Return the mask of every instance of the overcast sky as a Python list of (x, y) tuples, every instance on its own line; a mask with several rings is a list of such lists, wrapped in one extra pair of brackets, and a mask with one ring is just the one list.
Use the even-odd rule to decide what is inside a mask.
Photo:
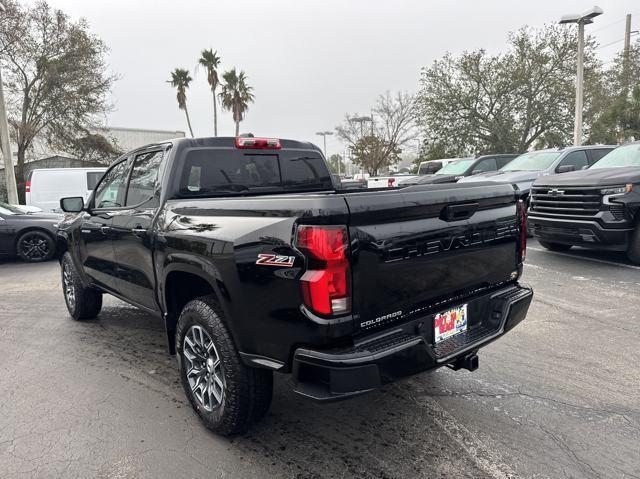
[[(62, 9), (74, 18), (85, 17), (93, 29), (110, 47), (109, 64), (121, 78), (113, 88), (114, 111), (110, 116), (110, 125), (124, 127), (187, 130), (184, 114), (177, 107), (175, 92), (166, 82), (172, 69), (182, 67), (191, 70), (194, 81), (187, 94), (194, 132), (198, 137), (213, 134), (212, 101), (204, 71), (195, 71), (200, 50), (211, 47), (221, 55), (223, 69), (235, 66), (245, 71), (257, 97), (240, 129), (258, 135), (310, 140), (322, 144), (315, 132), (334, 128), (347, 113), (367, 113), (379, 94), (387, 90), (417, 91), (420, 69), (445, 53), (482, 48), (496, 53), (503, 49), (508, 32), (526, 25), (537, 26), (556, 21), (563, 14), (583, 11), (593, 5), (587, 1), (564, 0), (560, 1), (466, 0), (462, 1), (380, 0), (191, 0), (175, 1), (153, 0), (50, 0), (51, 5)], [(587, 28), (602, 45), (623, 39), (625, 14), (633, 13), (632, 31), (640, 27), (640, 1), (605, 0), (597, 3), (606, 12)], [(219, 118), (219, 132), (224, 135), (234, 135), (232, 116), (225, 112)], [(598, 51), (607, 61), (623, 45), (622, 41)], [(328, 140), (328, 154), (340, 151), (342, 147), (336, 137)]]

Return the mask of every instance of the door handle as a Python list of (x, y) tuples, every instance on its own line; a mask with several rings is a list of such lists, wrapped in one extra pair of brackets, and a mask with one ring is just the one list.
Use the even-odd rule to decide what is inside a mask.
[(138, 237), (142, 238), (146, 236), (147, 232), (147, 230), (143, 228), (139, 227), (136, 227), (131, 230), (132, 234)]
[(111, 229), (109, 226), (101, 226), (100, 229), (101, 233), (105, 235), (109, 233)]

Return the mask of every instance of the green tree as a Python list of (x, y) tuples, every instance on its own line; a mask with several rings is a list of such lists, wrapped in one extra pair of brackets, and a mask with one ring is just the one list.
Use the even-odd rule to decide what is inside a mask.
[(62, 137), (73, 138), (83, 131), (96, 129), (101, 126), (104, 116), (111, 108), (108, 99), (111, 87), (116, 78), (109, 71), (106, 60), (107, 48), (103, 41), (90, 32), (87, 22), (83, 20), (74, 21), (63, 11), (51, 8), (46, 1), (22, 4), (14, 0), (7, 0), (2, 2), (6, 9), (0, 16), (0, 55), (4, 61), (3, 65), (10, 125), (14, 128), (14, 138), (17, 144), (17, 161), (16, 176), (19, 187), (19, 200), (24, 203), (25, 157), (37, 136), (48, 141)]
[(594, 101), (598, 107), (595, 115), (595, 121), (589, 131), (589, 141), (593, 143), (619, 143), (640, 138), (640, 128), (638, 124), (640, 120), (640, 114), (638, 108), (640, 89), (640, 40), (636, 40), (630, 49), (628, 63), (626, 63), (622, 52), (616, 56), (610, 68), (602, 75), (600, 87), (594, 91)]
[(64, 151), (81, 160), (89, 164), (103, 164), (108, 165), (117, 157), (123, 153), (114, 140), (108, 138), (103, 134), (86, 131), (84, 133), (75, 137), (63, 139), (63, 143), (61, 145), (64, 149)]
[(342, 155), (338, 154), (332, 154), (328, 160), (328, 165), (332, 173), (336, 174), (345, 173), (345, 164)]
[(214, 136), (218, 136), (217, 123), (217, 109), (216, 90), (219, 84), (219, 80), (217, 68), (218, 68), (221, 60), (217, 53), (210, 49), (206, 49), (201, 52), (201, 56), (198, 63), (207, 70), (207, 80), (211, 90), (213, 99), (214, 119)]
[(390, 144), (377, 136), (371, 135), (367, 135), (357, 140), (352, 149), (352, 153), (353, 163), (365, 169), (367, 173), (373, 176), (377, 176), (379, 172), (383, 167), (387, 167), (400, 161), (400, 157), (401, 149), (396, 145)]
[[(457, 56), (448, 54), (422, 70), (421, 87), (418, 97), (421, 130), (430, 144), (454, 148), (456, 155), (468, 151), (476, 153), (508, 153), (525, 151), (531, 147), (554, 146), (570, 143), (573, 129), (573, 119), (575, 96), (576, 29), (555, 25), (549, 25), (539, 29), (524, 28), (508, 35), (508, 48), (503, 54), (489, 55), (483, 50), (463, 53)], [(592, 90), (589, 82), (597, 78), (600, 67), (594, 56), (595, 41), (588, 39), (585, 49), (585, 78), (587, 89)], [(585, 108), (591, 109), (591, 97), (585, 97)], [(589, 115), (585, 115), (585, 120), (590, 121)]]
[(192, 80), (193, 80), (188, 70), (179, 68), (177, 68), (171, 72), (171, 79), (167, 81), (173, 87), (178, 91), (176, 96), (179, 108), (184, 111), (191, 136), (194, 137), (194, 136), (187, 107), (186, 89), (187, 90)]
[(224, 83), (219, 94), (223, 108), (231, 112), (236, 126), (235, 131), (237, 137), (239, 134), (239, 127), (240, 123), (244, 118), (250, 103), (254, 102), (254, 96), (252, 92), (252, 87), (248, 86), (247, 81), (247, 77), (243, 71), (237, 73), (235, 67), (223, 74)]
[(400, 160), (399, 155), (406, 144), (415, 139), (417, 135), (416, 122), (416, 107), (414, 95), (400, 92), (393, 95), (388, 92), (379, 97), (373, 109), (370, 122), (367, 126), (352, 120), (359, 115), (346, 116), (344, 122), (336, 128), (337, 134), (354, 152), (358, 152), (359, 158), (353, 162), (365, 168), (370, 174), (377, 174), (379, 169), (395, 164)]

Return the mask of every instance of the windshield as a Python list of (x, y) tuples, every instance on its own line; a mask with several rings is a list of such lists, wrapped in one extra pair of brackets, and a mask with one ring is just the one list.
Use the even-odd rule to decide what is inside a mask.
[(442, 167), (442, 168), (434, 174), (438, 175), (458, 175), (464, 173), (471, 165), (476, 159), (465, 159), (451, 162)]
[(0, 203), (0, 214), (9, 215), (14, 215), (23, 214), (23, 211), (15, 207), (5, 203), (1, 202)]
[(560, 156), (560, 152), (554, 151), (545, 151), (543, 152), (532, 152), (521, 155), (516, 158), (503, 167), (500, 171), (539, 171), (544, 170), (551, 166), (556, 159)]
[(592, 164), (591, 169), (624, 167), (640, 167), (640, 143), (635, 143), (616, 148), (602, 158), (593, 165)]

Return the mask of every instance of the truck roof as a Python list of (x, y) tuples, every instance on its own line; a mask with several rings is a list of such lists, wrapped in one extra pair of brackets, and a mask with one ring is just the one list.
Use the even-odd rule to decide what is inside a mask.
[[(197, 137), (195, 138), (177, 138), (144, 146), (138, 149), (145, 149), (156, 146), (170, 144), (183, 147), (209, 147), (236, 148), (236, 137)], [(282, 149), (312, 149), (319, 152), (323, 152), (320, 148), (311, 142), (305, 142), (296, 140), (284, 139), (278, 138)], [(245, 138), (253, 138), (251, 137), (242, 137)]]

